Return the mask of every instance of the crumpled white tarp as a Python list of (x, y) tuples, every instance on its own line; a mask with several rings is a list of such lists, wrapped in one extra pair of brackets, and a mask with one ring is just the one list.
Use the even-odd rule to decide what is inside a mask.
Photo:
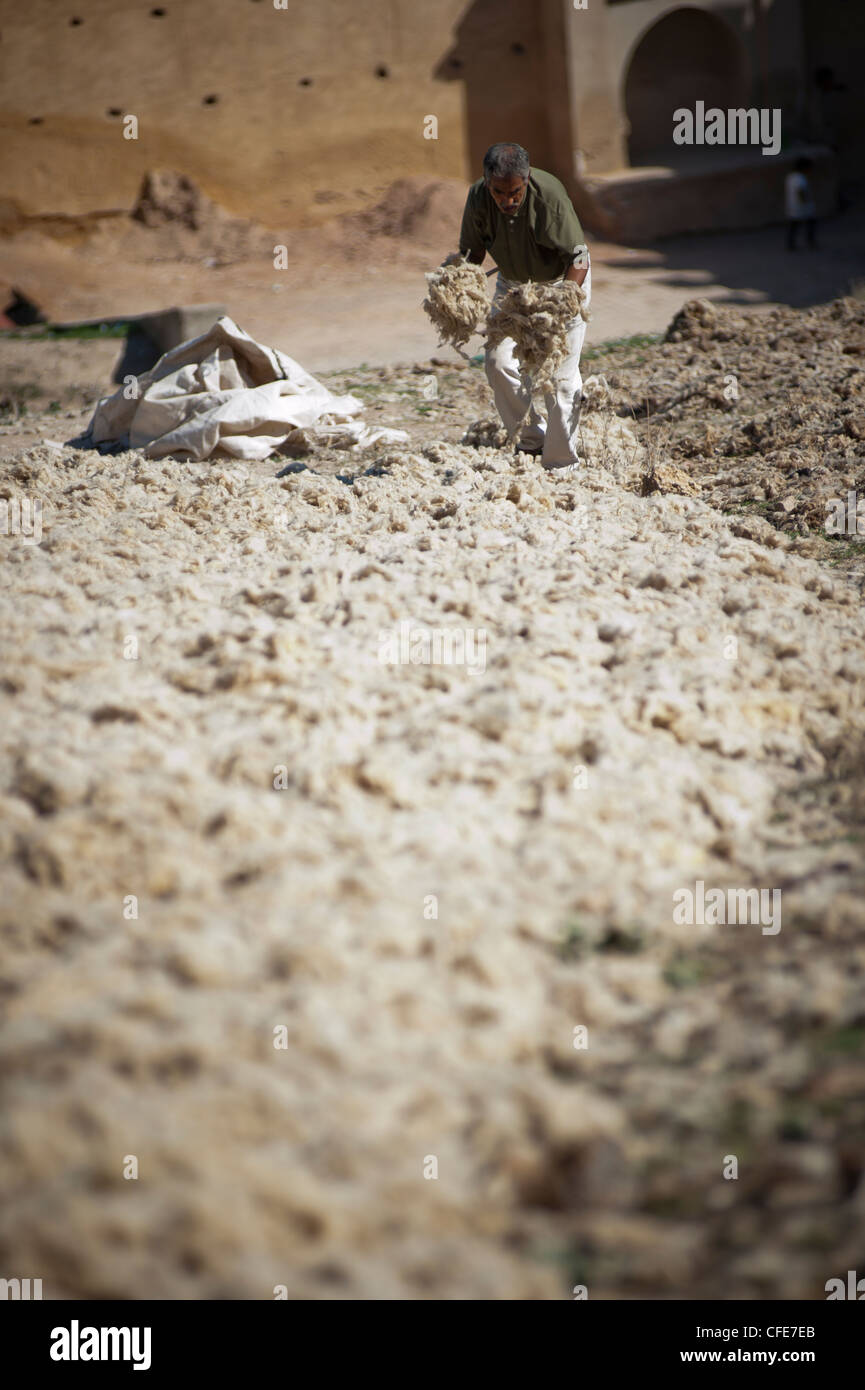
[(409, 438), (406, 431), (372, 427), (352, 418), (364, 409), (363, 402), (349, 394), (336, 396), (286, 354), (258, 343), (224, 315), (204, 334), (169, 350), (150, 371), (99, 401), (86, 433), (95, 445), (107, 443), (142, 451), (150, 459), (172, 455), (202, 461), (218, 451), (246, 460), (263, 460), (293, 435), (298, 442), (323, 442), (356, 449), (379, 442), (402, 442)]

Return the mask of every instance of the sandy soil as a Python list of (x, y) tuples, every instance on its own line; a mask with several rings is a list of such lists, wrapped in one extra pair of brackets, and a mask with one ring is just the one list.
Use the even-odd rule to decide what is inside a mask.
[[(328, 375), (366, 397), (369, 419), (409, 429), (410, 447), (356, 453), (324, 449), (254, 467), (106, 457), (65, 444), (86, 416), (73, 388), (99, 389), (77, 348), (65, 359), (60, 409), (7, 420), (0, 492), (43, 502), (41, 543), (6, 536), (0, 806), (4, 1122), (0, 1136), (1, 1264), (42, 1276), (46, 1297), (183, 1298), (368, 1298), (566, 1298), (582, 1283), (592, 1298), (824, 1298), (824, 1282), (856, 1266), (864, 1226), (865, 628), (861, 543), (814, 532), (826, 490), (865, 485), (860, 454), (863, 306), (850, 299), (810, 314), (746, 315), (692, 304), (662, 344), (621, 346), (591, 359), (581, 472), (546, 476), (533, 459), (492, 446), (489, 390), (477, 368), (425, 361)], [(781, 891), (781, 926), (678, 924), (674, 893), (710, 887)], [(420, 639), (440, 628), (467, 642), (467, 662), (438, 662)], [(66, 343), (31, 347), (59, 374)]]

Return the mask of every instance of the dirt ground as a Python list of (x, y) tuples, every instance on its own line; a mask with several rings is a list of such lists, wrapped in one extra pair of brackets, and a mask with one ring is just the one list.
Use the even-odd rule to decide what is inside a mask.
[[(307, 326), (327, 384), (362, 396), (367, 420), (409, 430), (408, 445), (357, 451), (312, 447), (256, 465), (103, 456), (74, 444), (110, 371), (118, 343), (5, 343), (0, 495), (42, 500), (42, 541), (5, 536), (0, 813), (4, 1121), (0, 1137), (0, 1262), (42, 1276), (45, 1297), (178, 1298), (292, 1298), (527, 1299), (594, 1298), (815, 1299), (860, 1258), (865, 1217), (865, 611), (865, 533), (826, 534), (827, 502), (864, 492), (865, 302), (845, 296), (809, 309), (708, 302), (662, 280), (649, 334), (586, 349), (582, 469), (552, 476), (500, 444), (483, 370), (430, 347), (378, 365), (358, 323), (333, 362), (326, 327)], [(704, 889), (780, 891), (778, 924), (677, 922), (676, 894)], [(463, 634), (465, 660), (446, 663), (400, 645), (439, 628)], [(418, 265), (405, 265), (405, 296), (416, 317)], [(676, 298), (660, 325), (660, 296)]]

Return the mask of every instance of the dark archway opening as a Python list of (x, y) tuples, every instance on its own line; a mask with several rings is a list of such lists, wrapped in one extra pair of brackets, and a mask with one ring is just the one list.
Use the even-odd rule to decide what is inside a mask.
[(750, 85), (744, 45), (733, 30), (715, 15), (692, 7), (683, 7), (664, 16), (643, 35), (632, 55), (625, 77), (624, 104), (629, 127), (628, 150), (631, 165), (687, 163), (691, 150), (673, 143), (674, 112), (682, 107), (695, 111), (697, 101), (703, 101), (705, 108), (718, 107), (725, 110), (748, 105)]

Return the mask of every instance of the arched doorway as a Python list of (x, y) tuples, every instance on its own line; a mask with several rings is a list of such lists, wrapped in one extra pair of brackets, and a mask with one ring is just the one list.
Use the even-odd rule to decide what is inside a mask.
[(749, 83), (745, 48), (736, 33), (714, 14), (690, 6), (671, 11), (651, 26), (637, 43), (627, 67), (624, 86), (624, 107), (629, 126), (628, 149), (630, 165), (681, 163), (683, 148), (673, 144), (673, 112), (681, 107), (694, 110), (698, 99), (710, 107), (730, 108), (749, 105)]

